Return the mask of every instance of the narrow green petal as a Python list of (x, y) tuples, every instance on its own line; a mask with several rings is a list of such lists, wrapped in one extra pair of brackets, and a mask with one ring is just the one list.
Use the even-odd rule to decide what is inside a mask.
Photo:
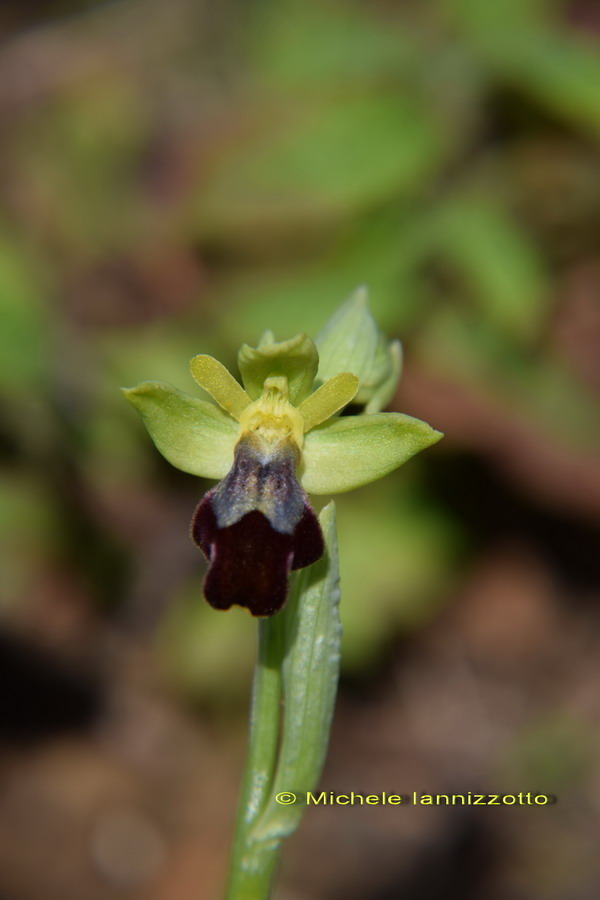
[(262, 337), (258, 347), (254, 348), (246, 344), (241, 347), (238, 356), (238, 363), (244, 386), (252, 399), (257, 399), (262, 393), (265, 380), (271, 376), (285, 376), (288, 380), (290, 401), (295, 405), (305, 399), (312, 390), (318, 366), (318, 355), (315, 343), (305, 334), (301, 333), (290, 339), (282, 342), (275, 342), (271, 332), (266, 332)]
[(380, 414), (343, 417), (324, 424), (306, 435), (303, 450), (303, 462), (300, 472), (302, 485), (308, 493), (321, 494), (341, 493), (363, 485), (382, 477), (401, 465), (418, 452), (440, 440), (442, 434), (420, 420), (398, 413), (378, 413)]
[(233, 451), (239, 436), (239, 428), (236, 422), (211, 403), (200, 400), (178, 390), (169, 384), (158, 382), (145, 382), (131, 389), (123, 389), (124, 396), (139, 412), (154, 443), (163, 456), (174, 466), (193, 475), (213, 479), (223, 479), (233, 465)]
[(330, 418), (350, 402), (358, 392), (359, 380), (356, 375), (349, 373), (341, 373), (326, 382), (303, 402), (298, 409), (304, 420), (304, 431), (306, 432)]
[(247, 393), (231, 374), (228, 369), (213, 357), (206, 355), (198, 355), (191, 360), (190, 367), (193, 376), (199, 386), (206, 390), (225, 411), (238, 420), (244, 409), (250, 404), (251, 400)]

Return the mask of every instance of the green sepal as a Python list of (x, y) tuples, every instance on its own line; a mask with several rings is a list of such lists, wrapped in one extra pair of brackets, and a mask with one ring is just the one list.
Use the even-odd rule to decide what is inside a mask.
[(233, 419), (212, 403), (200, 400), (180, 391), (167, 383), (157, 382), (145, 382), (133, 388), (122, 390), (127, 400), (138, 410), (153, 441), (160, 453), (173, 465), (181, 470), (197, 476), (212, 479), (223, 479), (232, 466), (234, 449), (239, 437), (239, 426)]
[(415, 454), (440, 440), (443, 435), (421, 420), (399, 413), (380, 413), (373, 415), (347, 416), (325, 423), (306, 434), (303, 451), (303, 461), (299, 472), (302, 485), (308, 493), (319, 494), (342, 493), (369, 483), (387, 474), (404, 463)]
[(254, 348), (246, 344), (241, 347), (238, 356), (238, 364), (244, 386), (249, 396), (254, 400), (262, 394), (264, 382), (269, 376), (285, 376), (288, 380), (290, 401), (295, 405), (303, 401), (312, 391), (318, 367), (319, 358), (315, 344), (304, 332), (284, 342), (274, 342), (272, 333), (266, 332), (258, 346)]
[[(358, 288), (335, 313), (316, 338), (319, 357), (318, 380), (325, 381), (339, 372), (352, 372), (358, 376), (361, 385), (353, 402), (362, 405), (374, 403), (369, 412), (379, 411), (389, 400), (395, 391), (400, 375), (398, 341), (394, 350), (378, 326), (369, 309), (367, 289), (363, 286)], [(385, 403), (380, 400), (382, 396), (386, 398)]]

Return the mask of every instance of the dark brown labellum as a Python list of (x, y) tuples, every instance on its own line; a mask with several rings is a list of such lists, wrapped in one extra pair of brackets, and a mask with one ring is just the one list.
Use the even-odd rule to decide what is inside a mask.
[(310, 565), (324, 553), (324, 542), (318, 519), (296, 477), (297, 451), (289, 444), (281, 445), (277, 452), (266, 456), (260, 452), (255, 441), (250, 438), (241, 440), (237, 446), (234, 464), (226, 478), (206, 494), (196, 510), (192, 522), (192, 537), (205, 554), (210, 564), (204, 585), (205, 597), (214, 608), (229, 609), (233, 604), (247, 607), (254, 616), (271, 616), (280, 609), (286, 601), (290, 571)]

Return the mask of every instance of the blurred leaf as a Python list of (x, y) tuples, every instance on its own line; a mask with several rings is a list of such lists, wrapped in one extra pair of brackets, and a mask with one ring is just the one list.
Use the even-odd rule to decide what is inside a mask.
[(254, 636), (255, 625), (245, 611), (240, 609), (232, 610), (227, 614), (212, 609), (202, 597), (200, 576), (195, 576), (193, 583), (186, 588), (182, 596), (173, 600), (169, 614), (161, 629), (160, 646), (167, 674), (181, 690), (193, 696), (219, 704), (247, 698), (248, 683), (255, 656), (255, 644), (250, 635)]
[(337, 497), (339, 532), (343, 636), (342, 667), (348, 670), (358, 669), (376, 662), (378, 654), (402, 633), (420, 628), (449, 596), (448, 579), (452, 572), (451, 560), (457, 549), (460, 537), (453, 524), (426, 503), (416, 487), (414, 461), (406, 474), (389, 477), (384, 485), (372, 485), (362, 493)]
[(90, 482), (100, 486), (100, 490), (108, 492), (109, 486), (125, 482), (131, 485), (140, 482), (147, 484), (152, 473), (155, 460), (154, 450), (147, 438), (147, 433), (140, 422), (139, 429), (128, 405), (124, 401), (113, 383), (107, 385), (95, 398), (94, 411), (86, 422), (86, 448), (85, 471)]
[(120, 247), (129, 240), (132, 228), (143, 214), (140, 198), (135, 197), (136, 181), (133, 177), (146, 134), (145, 110), (133, 85), (122, 73), (115, 73), (114, 77), (82, 84), (58, 94), (54, 103), (29, 116), (16, 134), (13, 150), (18, 156), (21, 176), (26, 179), (35, 213), (43, 227), (52, 227), (53, 240), (59, 239), (74, 251), (98, 254)]
[(369, 96), (350, 97), (343, 94), (271, 111), (267, 120), (255, 122), (254, 133), (229, 150), (223, 148), (216, 166), (196, 192), (194, 215), (204, 236), (219, 236), (230, 231), (251, 231), (257, 228), (277, 228), (294, 223), (307, 223), (324, 218), (345, 216), (400, 193), (414, 194), (432, 174), (442, 157), (446, 141), (432, 115), (416, 99), (409, 96), (382, 93)]
[(567, 117), (577, 124), (585, 126), (596, 135), (600, 135), (600, 98), (598, 86), (600, 82), (600, 60), (597, 49), (557, 32), (533, 32), (526, 35), (528, 39), (519, 58), (513, 58), (511, 63), (507, 63), (530, 92), (546, 105)]
[[(199, 353), (209, 353), (224, 361), (231, 370), (235, 372), (235, 344), (230, 348), (221, 341), (217, 341), (200, 322), (181, 318), (165, 322), (154, 323), (134, 331), (122, 330), (97, 335), (95, 343), (101, 356), (105, 380), (111, 380), (115, 388), (156, 376), (156, 380), (177, 384), (190, 391), (198, 391), (189, 369), (190, 360)], [(203, 398), (207, 399), (209, 395), (202, 391)]]
[(516, 738), (507, 761), (508, 774), (515, 782), (530, 785), (535, 789), (549, 793), (571, 792), (575, 787), (585, 782), (595, 758), (594, 747), (596, 734), (590, 722), (578, 717), (571, 710), (558, 710), (542, 715), (530, 723)]
[(556, 4), (550, 0), (504, 0), (500, 3), (482, 3), (477, 0), (454, 0), (454, 5), (470, 38), (489, 64), (521, 90), (525, 91), (550, 109), (597, 135), (600, 131), (600, 59), (596, 47), (591, 42), (587, 44), (582, 36), (566, 32), (564, 21), (560, 21), (556, 14)]
[(278, 90), (322, 88), (324, 84), (364, 85), (375, 78), (397, 75), (413, 63), (417, 54), (415, 35), (387, 10), (365, 9), (352, 2), (339, 3), (328, 0), (284, 0), (267, 5), (255, 24), (254, 68)]
[(373, 314), (383, 329), (393, 334), (395, 329), (407, 326), (422, 314), (418, 281), (419, 269), (430, 252), (435, 235), (430, 215), (413, 215), (410, 209), (406, 217), (384, 214), (373, 217), (364, 222), (318, 260), (278, 268), (272, 265), (245, 271), (228, 282), (226, 292), (232, 306), (223, 308), (222, 333), (235, 342), (247, 340), (249, 334), (259, 334), (268, 326), (278, 335), (292, 334), (301, 329), (315, 337), (345, 297), (363, 282), (368, 288)]
[(539, 334), (547, 314), (548, 288), (541, 256), (533, 242), (504, 211), (484, 197), (463, 196), (453, 201), (439, 213), (441, 253), (464, 280), (472, 300), (479, 304), (488, 321), (518, 338), (530, 339)]
[(6, 234), (0, 234), (0, 377), (3, 390), (39, 384), (47, 366), (47, 321), (41, 297), (41, 289), (33, 275), (31, 261)]
[(3, 474), (0, 478), (0, 522), (4, 526), (2, 540), (0, 544), (0, 569), (2, 573), (2, 590), (0, 596), (0, 611), (5, 612), (13, 604), (26, 604), (30, 584), (37, 574), (40, 561), (51, 555), (55, 536), (60, 527), (56, 511), (43, 486), (35, 478), (19, 477), (14, 472)]
[(419, 352), (425, 366), (446, 378), (471, 385), (476, 391), (493, 397), (506, 408), (543, 428), (561, 442), (583, 449), (594, 448), (600, 440), (600, 423), (597, 412), (597, 400), (587, 388), (567, 369), (562, 361), (539, 353), (535, 356), (523, 349), (487, 321), (476, 318), (465, 311), (446, 307), (434, 315), (420, 336)]

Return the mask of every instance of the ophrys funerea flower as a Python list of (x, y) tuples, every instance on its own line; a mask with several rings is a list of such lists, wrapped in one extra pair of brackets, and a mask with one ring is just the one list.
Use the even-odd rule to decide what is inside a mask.
[[(192, 536), (210, 562), (204, 585), (205, 597), (214, 608), (226, 609), (235, 604), (247, 607), (254, 616), (268, 616), (278, 611), (285, 602), (290, 571), (315, 563), (323, 553), (323, 536), (306, 493), (329, 494), (347, 491), (385, 475), (442, 436), (421, 420), (398, 413), (381, 413), (377, 411), (388, 400), (398, 380), (400, 364), (399, 344), (384, 341), (367, 309), (362, 294), (345, 305), (318, 338), (322, 348), (321, 367), (316, 345), (305, 333), (280, 343), (268, 331), (256, 348), (243, 345), (237, 358), (243, 386), (214, 358), (202, 354), (191, 361), (191, 373), (199, 385), (210, 394), (217, 404), (197, 399), (165, 383), (147, 382), (124, 392), (141, 414), (158, 450), (176, 467), (202, 477), (222, 480), (204, 496), (192, 519)], [(356, 398), (367, 411), (341, 417), (337, 414)], [(330, 376), (319, 385), (319, 371)]]

